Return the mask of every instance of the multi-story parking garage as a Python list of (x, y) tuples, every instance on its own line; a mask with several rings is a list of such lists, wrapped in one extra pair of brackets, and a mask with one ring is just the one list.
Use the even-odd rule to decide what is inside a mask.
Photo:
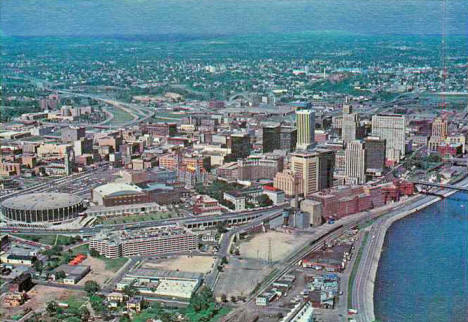
[(42, 226), (57, 225), (72, 221), (77, 218), (80, 213), (85, 210), (83, 199), (77, 196), (65, 193), (33, 193), (10, 198), (2, 202), (1, 207), (1, 211), (4, 218), (8, 224), (24, 226), (31, 225), (38, 225)]

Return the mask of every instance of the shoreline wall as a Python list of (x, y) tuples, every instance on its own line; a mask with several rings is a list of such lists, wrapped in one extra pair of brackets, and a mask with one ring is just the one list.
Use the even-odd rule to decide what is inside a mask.
[[(368, 287), (365, 288), (369, 290), (369, 294), (372, 298), (371, 303), (371, 315), (375, 321), (374, 300), (374, 293), (375, 283), (377, 272), (378, 266), (380, 263), (380, 259), (387, 231), (393, 223), (406, 217), (410, 215), (420, 211), (458, 192), (454, 190), (441, 194), (444, 196), (440, 197), (435, 196), (430, 200), (422, 205), (410, 210), (389, 218), (385, 220), (382, 224), (383, 233), (379, 236), (378, 245), (374, 250), (376, 258), (375, 264), (371, 267), (369, 278), (367, 280)], [(464, 182), (461, 186), (467, 186), (468, 182)], [(459, 182), (464, 180), (462, 178)]]

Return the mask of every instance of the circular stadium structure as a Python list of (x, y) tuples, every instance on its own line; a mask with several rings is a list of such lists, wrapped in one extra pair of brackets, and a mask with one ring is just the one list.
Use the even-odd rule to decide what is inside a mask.
[(57, 225), (74, 220), (81, 212), (85, 210), (83, 199), (77, 196), (65, 193), (35, 193), (17, 196), (7, 199), (1, 203), (1, 210), (4, 218), (9, 224), (42, 225)]

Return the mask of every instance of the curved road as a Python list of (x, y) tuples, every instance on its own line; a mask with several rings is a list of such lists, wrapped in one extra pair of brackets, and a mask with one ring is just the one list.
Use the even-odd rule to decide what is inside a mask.
[[(433, 203), (438, 201), (442, 198), (435, 196), (423, 196), (421, 195), (414, 198), (414, 202), (397, 207), (396, 208), (374, 222), (370, 228), (367, 242), (362, 251), (362, 255), (354, 281), (352, 292), (352, 308), (358, 310), (354, 320), (366, 322), (375, 321), (374, 304), (373, 300), (375, 280), (382, 247), (385, 239), (386, 232), (393, 222), (422, 209)], [(455, 191), (443, 190), (439, 192), (445, 195), (455, 193)], [(461, 186), (468, 184), (468, 178), (457, 184)]]

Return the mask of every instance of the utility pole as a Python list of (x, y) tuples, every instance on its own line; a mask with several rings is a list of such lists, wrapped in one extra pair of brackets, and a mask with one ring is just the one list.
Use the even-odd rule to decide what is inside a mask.
[(271, 265), (272, 263), (272, 255), (271, 242), (271, 238), (269, 238), (268, 241), (268, 264)]

